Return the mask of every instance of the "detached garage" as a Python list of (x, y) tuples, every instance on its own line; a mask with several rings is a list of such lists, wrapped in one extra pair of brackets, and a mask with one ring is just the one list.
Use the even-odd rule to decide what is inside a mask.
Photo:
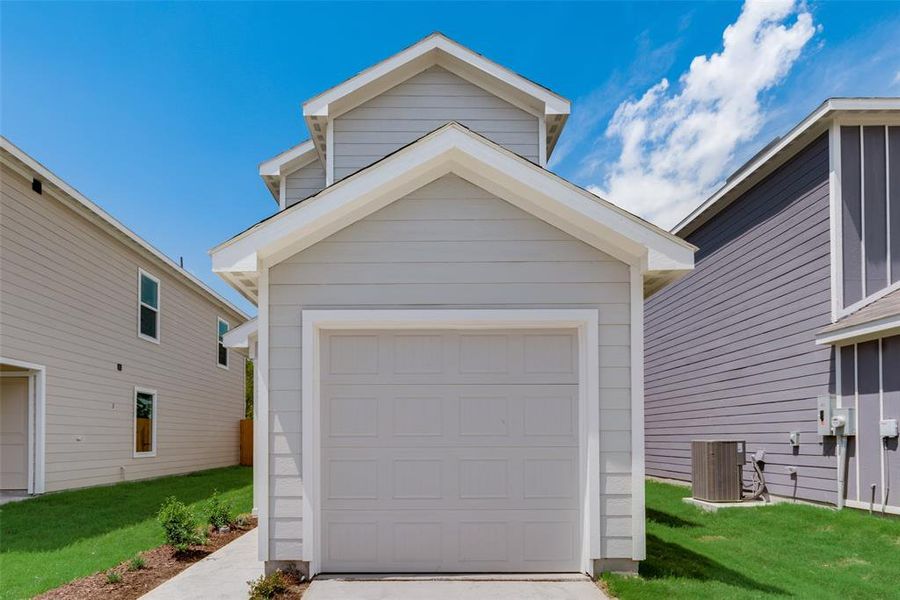
[(280, 211), (212, 250), (213, 270), (259, 307), (258, 321), (228, 333), (225, 344), (245, 345), (256, 359), (255, 489), (260, 521), (260, 556), (270, 568), (294, 562), (309, 573), (464, 572), (586, 572), (633, 569), (644, 557), (643, 296), (692, 269), (695, 247), (546, 170), (547, 161), (570, 109), (568, 101), (436, 33), (303, 105), (312, 139), (261, 164), (260, 172)]
[[(451, 125), (283, 211), (213, 251), (214, 268), (260, 304), (257, 331), (234, 331), (253, 347), (259, 364), (258, 399), (257, 440), (261, 438), (258, 477), (263, 558), (273, 564), (301, 561), (313, 572), (592, 572), (598, 559), (608, 568), (627, 568), (643, 558), (642, 337), (643, 290), (691, 267), (693, 248), (457, 125)], [(408, 190), (418, 171), (397, 169), (395, 161), (430, 163), (431, 178)], [(538, 187), (521, 185), (533, 177)]]

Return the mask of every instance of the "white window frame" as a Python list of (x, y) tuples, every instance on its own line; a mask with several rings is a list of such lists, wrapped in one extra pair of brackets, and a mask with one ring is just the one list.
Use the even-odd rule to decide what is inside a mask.
[[(158, 344), (160, 343), (161, 335), (161, 283), (159, 279), (141, 268), (138, 268), (137, 283), (137, 333), (139, 338)], [(141, 309), (144, 304), (142, 300), (141, 288), (142, 284), (142, 277), (146, 277), (156, 283), (157, 287), (157, 307), (146, 306), (149, 308), (156, 311), (156, 338), (146, 335), (141, 332)]]
[[(133, 394), (132, 411), (133, 430), (131, 443), (132, 447), (133, 458), (144, 458), (155, 457), (157, 454), (157, 433), (158, 411), (158, 395), (155, 389), (146, 388), (135, 386)], [(152, 450), (148, 452), (137, 452), (136, 447), (137, 419), (137, 395), (140, 393), (153, 396), (152, 421)]]
[[(226, 333), (231, 330), (229, 321), (221, 317), (217, 317), (216, 328), (216, 338), (217, 342), (216, 351), (216, 365), (220, 368), (227, 370), (229, 369), (229, 363), (228, 348), (224, 343), (224, 333), (223, 335), (223, 339), (219, 340), (219, 328), (221, 323), (226, 324), (227, 328)], [(225, 349), (226, 355), (226, 361), (224, 365), (219, 362), (219, 348), (220, 346)]]

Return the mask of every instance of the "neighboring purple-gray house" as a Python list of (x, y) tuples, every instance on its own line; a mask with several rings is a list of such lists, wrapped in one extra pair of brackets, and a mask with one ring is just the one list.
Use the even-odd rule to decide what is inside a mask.
[[(844, 497), (847, 505), (900, 513), (900, 457), (896, 438), (880, 430), (882, 420), (900, 419), (900, 98), (828, 100), (788, 133), (768, 146), (728, 179), (725, 185), (672, 231), (699, 248), (694, 272), (646, 300), (646, 463), (649, 476), (690, 480), (690, 439), (746, 439), (749, 451), (765, 450), (768, 487), (775, 495), (838, 504), (840, 463), (845, 464)], [(843, 456), (835, 436), (818, 434), (818, 402), (832, 393), (834, 406), (856, 408), (849, 426), (857, 428)]]

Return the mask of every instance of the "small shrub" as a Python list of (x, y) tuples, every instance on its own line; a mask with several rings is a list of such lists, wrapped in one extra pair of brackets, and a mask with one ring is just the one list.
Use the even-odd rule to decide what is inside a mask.
[(187, 506), (173, 497), (169, 497), (164, 502), (157, 517), (164, 530), (167, 543), (180, 552), (186, 551), (191, 544), (205, 544), (205, 537), (199, 529), (199, 525), (195, 516)]
[(205, 511), (208, 516), (208, 523), (217, 530), (231, 525), (234, 521), (234, 516), (230, 506), (226, 502), (221, 499), (217, 490), (216, 490), (206, 504)]
[(106, 572), (106, 580), (108, 584), (117, 584), (122, 582), (122, 576), (115, 571), (111, 570)]
[(145, 561), (142, 556), (138, 554), (130, 560), (128, 567), (128, 571), (134, 571), (144, 569), (146, 565)]
[(250, 600), (269, 600), (273, 598), (277, 595), (287, 591), (287, 582), (284, 576), (280, 570), (277, 570), (268, 575), (262, 575), (255, 580), (247, 582), (250, 587), (249, 596)]
[(248, 513), (242, 513), (237, 516), (233, 523), (239, 527), (245, 527), (249, 525), (252, 521), (252, 515)]

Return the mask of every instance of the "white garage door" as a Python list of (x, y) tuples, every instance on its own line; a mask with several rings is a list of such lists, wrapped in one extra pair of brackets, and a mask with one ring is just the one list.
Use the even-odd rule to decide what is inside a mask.
[(580, 538), (578, 490), (577, 337), (573, 331), (516, 331), (336, 332), (323, 336), (321, 386), (322, 410), (322, 571), (327, 572), (543, 572), (580, 570)]

